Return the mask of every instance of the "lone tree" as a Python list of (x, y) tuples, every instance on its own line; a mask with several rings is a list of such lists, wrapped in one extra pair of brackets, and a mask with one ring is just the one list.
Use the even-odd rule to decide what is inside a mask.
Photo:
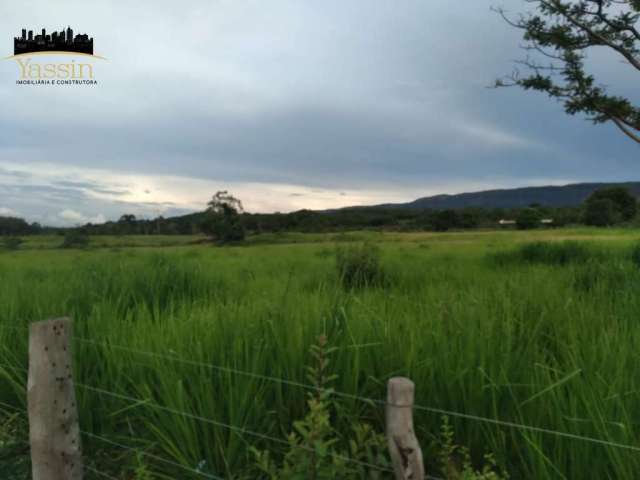
[(523, 77), (518, 70), (505, 79), (496, 81), (496, 87), (515, 86), (546, 93), (564, 104), (565, 111), (572, 115), (583, 112), (594, 124), (612, 122), (628, 137), (640, 144), (640, 107), (634, 104), (627, 98), (609, 93), (607, 87), (597, 83), (596, 78), (585, 69), (585, 62), (588, 52), (598, 48), (604, 48), (627, 64), (630, 68), (640, 72), (640, 0), (524, 0), (535, 6), (535, 13), (523, 14), (516, 18), (511, 18), (501, 9), (496, 9), (510, 25), (522, 30), (525, 42), (524, 49), (533, 55), (517, 63), (525, 67), (527, 74)]
[(245, 236), (245, 230), (241, 220), (240, 214), (244, 212), (241, 201), (230, 194), (226, 191), (218, 191), (207, 204), (206, 216), (202, 226), (204, 231), (209, 234), (215, 236), (220, 243), (225, 243), (244, 240)]
[(124, 214), (119, 218), (118, 223), (122, 224), (131, 225), (135, 224), (137, 220), (135, 215), (133, 214)]
[(118, 233), (125, 233), (130, 234), (135, 228), (137, 220), (135, 214), (123, 214), (119, 219), (117, 223)]
[(585, 201), (585, 223), (589, 225), (600, 226), (606, 226), (621, 222), (632, 220), (636, 216), (637, 210), (637, 202), (635, 197), (626, 189), (622, 187), (614, 187), (597, 190)]

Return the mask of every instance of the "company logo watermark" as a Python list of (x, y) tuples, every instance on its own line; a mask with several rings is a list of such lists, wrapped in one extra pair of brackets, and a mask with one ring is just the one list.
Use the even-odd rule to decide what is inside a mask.
[(105, 58), (94, 54), (94, 39), (85, 33), (74, 35), (74, 31), (70, 26), (58, 32), (47, 33), (46, 29), (42, 28), (40, 33), (35, 35), (33, 30), (28, 31), (23, 28), (20, 36), (14, 38), (14, 55), (6, 58), (6, 60), (14, 60), (18, 67), (18, 78), (15, 85), (38, 86), (93, 86), (98, 85), (94, 67), (96, 62)]

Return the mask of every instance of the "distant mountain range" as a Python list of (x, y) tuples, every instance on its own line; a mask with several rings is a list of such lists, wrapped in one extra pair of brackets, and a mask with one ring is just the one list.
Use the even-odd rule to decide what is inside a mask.
[(421, 209), (456, 209), (470, 207), (495, 208), (520, 208), (535, 204), (552, 207), (567, 207), (578, 206), (595, 191), (602, 188), (617, 187), (627, 188), (635, 196), (640, 199), (640, 182), (627, 182), (623, 183), (583, 183), (560, 186), (546, 186), (491, 190), (450, 195), (445, 194), (421, 198), (408, 203), (375, 205), (378, 208)]

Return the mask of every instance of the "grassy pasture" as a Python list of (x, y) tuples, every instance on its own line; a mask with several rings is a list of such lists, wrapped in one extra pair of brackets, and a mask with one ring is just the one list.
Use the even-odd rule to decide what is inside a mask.
[[(101, 343), (76, 342), (76, 381), (282, 439), (305, 412), (305, 392), (302, 388), (116, 349), (114, 344), (307, 384), (304, 367), (311, 363), (309, 348), (323, 332), (336, 349), (331, 364), (336, 390), (377, 399), (384, 398), (386, 378), (404, 374), (416, 381), (418, 405), (547, 428), (640, 447), (640, 327), (640, 270), (631, 260), (631, 249), (640, 236), (635, 230), (562, 229), (531, 232), (407, 233), (277, 234), (252, 237), (246, 246), (220, 248), (199, 244), (197, 237), (93, 237), (89, 250), (58, 250), (59, 237), (29, 239), (23, 251), (0, 252), (0, 403), (25, 407), (25, 373), (8, 367), (27, 367), (27, 322), (67, 314), (75, 319), (75, 336)], [(225, 478), (257, 478), (248, 446), (267, 448), (277, 454), (282, 447), (276, 443), (120, 399), (78, 388), (78, 400), (82, 429)], [(514, 478), (635, 478), (640, 467), (639, 452), (461, 418), (451, 417), (457, 442), (468, 447), (477, 461), (489, 450)], [(341, 287), (335, 268), (334, 246), (364, 240), (380, 244), (386, 281), (381, 287), (347, 290)], [(89, 460), (118, 478), (130, 478), (140, 459), (88, 437), (84, 444)], [(366, 421), (383, 431), (383, 407), (355, 400), (341, 400), (334, 423), (345, 440), (355, 418)], [(434, 467), (442, 414), (417, 410), (416, 425), (429, 466)], [(548, 242), (575, 253), (558, 255), (552, 247), (523, 255), (521, 246), (533, 241)], [(147, 465), (159, 478), (199, 478), (152, 462)], [(0, 428), (0, 462), (21, 470), (4, 452)], [(567, 239), (585, 245), (583, 254), (565, 245)], [(444, 475), (433, 467), (432, 475)]]

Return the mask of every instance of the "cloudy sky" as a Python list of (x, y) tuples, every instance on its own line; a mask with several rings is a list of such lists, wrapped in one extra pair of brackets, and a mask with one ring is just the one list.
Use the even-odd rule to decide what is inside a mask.
[[(95, 62), (96, 86), (39, 87), (15, 85), (20, 71), (14, 59), (0, 62), (0, 214), (14, 214), (47, 224), (70, 225), (116, 218), (125, 212), (142, 216), (171, 215), (201, 209), (214, 192), (224, 188), (242, 199), (249, 212), (285, 211), (410, 200), (427, 195), (514, 186), (612, 180), (640, 180), (639, 148), (611, 126), (592, 126), (582, 118), (566, 116), (559, 105), (538, 94), (516, 90), (487, 88), (497, 76), (511, 72), (513, 59), (521, 58), (519, 33), (510, 29), (490, 8), (493, 4), (517, 13), (529, 7), (524, 0), (402, 0), (325, 0), (321, 2), (296, 0), (84, 1), (25, 0), (0, 4), (0, 55), (12, 55), (13, 39), (22, 28), (58, 30), (69, 25), (94, 37), (95, 52), (108, 60)], [(637, 94), (637, 78), (620, 60), (595, 52), (590, 65), (616, 92)]]

